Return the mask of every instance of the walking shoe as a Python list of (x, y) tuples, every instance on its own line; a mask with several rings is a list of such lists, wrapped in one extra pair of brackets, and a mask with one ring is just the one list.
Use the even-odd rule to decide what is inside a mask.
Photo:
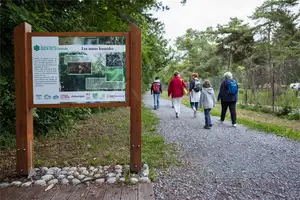
[(157, 109), (155, 105), (154, 108), (155, 111)]
[(205, 125), (203, 128), (206, 129), (212, 129), (210, 127)]
[(209, 127), (212, 127), (212, 124), (210, 124)]
[(171, 107), (174, 108), (174, 106)]
[(225, 122), (220, 119), (217, 121), (221, 124), (222, 124), (224, 123)]
[(194, 110), (194, 117), (196, 117), (197, 112), (198, 111)]
[(233, 128), (234, 127), (238, 126), (236, 124), (232, 124)]
[(179, 117), (177, 112), (176, 114), (176, 118), (178, 118)]

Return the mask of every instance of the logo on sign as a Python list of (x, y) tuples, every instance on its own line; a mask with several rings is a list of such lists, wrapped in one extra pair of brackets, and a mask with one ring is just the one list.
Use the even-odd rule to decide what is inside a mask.
[(84, 98), (86, 96), (82, 95), (72, 95), (71, 98)]
[(98, 98), (98, 93), (94, 93), (92, 94), (93, 98), (93, 99), (97, 100)]
[(57, 95), (53, 96), (53, 99), (59, 99), (59, 97), (60, 96)]
[(51, 96), (47, 94), (45, 96), (44, 94), (44, 99), (51, 99)]
[(39, 100), (43, 99), (43, 96), (41, 95), (35, 95), (37, 100)]
[(92, 94), (90, 93), (86, 93), (86, 100), (91, 100), (92, 98)]
[(60, 97), (61, 100), (69, 100), (70, 98), (70, 96), (65, 94), (61, 94)]

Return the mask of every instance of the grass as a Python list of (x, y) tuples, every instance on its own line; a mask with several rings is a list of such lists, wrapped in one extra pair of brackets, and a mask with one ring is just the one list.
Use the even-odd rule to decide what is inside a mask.
[[(62, 167), (67, 166), (87, 166), (91, 165), (95, 166), (102, 165), (130, 164), (130, 157), (129, 146), (130, 148), (129, 125), (130, 113), (128, 108), (116, 108), (101, 113), (95, 114), (89, 119), (80, 122), (75, 126), (71, 128), (64, 134), (58, 133), (43, 137), (35, 138), (34, 146), (35, 150), (35, 167), (44, 166), (58, 166)], [(156, 128), (159, 121), (149, 109), (143, 106), (142, 111), (142, 162), (148, 164), (150, 168), (150, 177), (152, 180), (157, 178), (154, 168), (166, 168), (172, 165), (180, 164), (177, 159), (178, 151), (177, 146), (165, 143), (164, 138), (157, 133)], [(0, 155), (0, 182), (9, 175), (14, 174), (15, 164), (15, 151), (11, 148), (6, 149), (2, 149)]]
[[(268, 113), (257, 112), (252, 110), (244, 109), (238, 107), (237, 112), (237, 123), (242, 124), (249, 128), (266, 132), (267, 133), (273, 133), (279, 136), (285, 137), (289, 138), (293, 140), (300, 141), (300, 120), (289, 120), (285, 118), (280, 118)], [(221, 106), (220, 104), (217, 104), (215, 108), (211, 110), (211, 115), (216, 116), (220, 116)], [(189, 96), (184, 96), (182, 100), (182, 104), (187, 105), (185, 106), (190, 107)], [(168, 98), (166, 92), (164, 92), (161, 98)], [(225, 119), (230, 120), (229, 112), (228, 111)], [(199, 110), (203, 112), (203, 108)]]

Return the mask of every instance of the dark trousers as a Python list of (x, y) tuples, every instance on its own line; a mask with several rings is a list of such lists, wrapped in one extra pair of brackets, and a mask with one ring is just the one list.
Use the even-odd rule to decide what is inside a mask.
[(191, 106), (192, 109), (194, 106), (197, 111), (198, 109), (199, 102), (190, 102)]
[(205, 121), (205, 126), (210, 126), (212, 124), (211, 121), (210, 113), (211, 109), (204, 109)]
[(228, 106), (229, 107), (231, 118), (232, 124), (236, 124), (236, 102), (234, 101), (227, 102), (222, 101), (221, 104), (222, 108), (221, 115), (221, 121), (224, 121), (225, 119), (226, 114), (227, 110)]

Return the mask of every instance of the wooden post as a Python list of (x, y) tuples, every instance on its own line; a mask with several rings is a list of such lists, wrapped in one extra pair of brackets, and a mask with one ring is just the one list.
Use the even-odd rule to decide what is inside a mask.
[(17, 26), (14, 30), (14, 56), (15, 84), (16, 106), (16, 146), (17, 150), (16, 155), (16, 169), (18, 174), (23, 175), (27, 175), (33, 162), (33, 145), (30, 147), (31, 142), (33, 144), (33, 113), (31, 108), (29, 108), (28, 95), (29, 88), (28, 87), (28, 65), (27, 61), (29, 55), (27, 51), (28, 49), (27, 33), (31, 31), (31, 24), (24, 23)]
[(142, 83), (141, 81), (142, 79), (142, 57), (141, 34), (141, 30), (136, 26), (132, 24), (130, 27), (130, 52), (131, 50), (130, 59), (131, 69), (130, 75), (131, 79), (130, 84), (130, 165), (131, 171), (136, 172), (140, 171), (142, 163), (142, 143), (141, 145), (142, 137), (142, 122), (141, 117), (142, 95), (141, 87)]

